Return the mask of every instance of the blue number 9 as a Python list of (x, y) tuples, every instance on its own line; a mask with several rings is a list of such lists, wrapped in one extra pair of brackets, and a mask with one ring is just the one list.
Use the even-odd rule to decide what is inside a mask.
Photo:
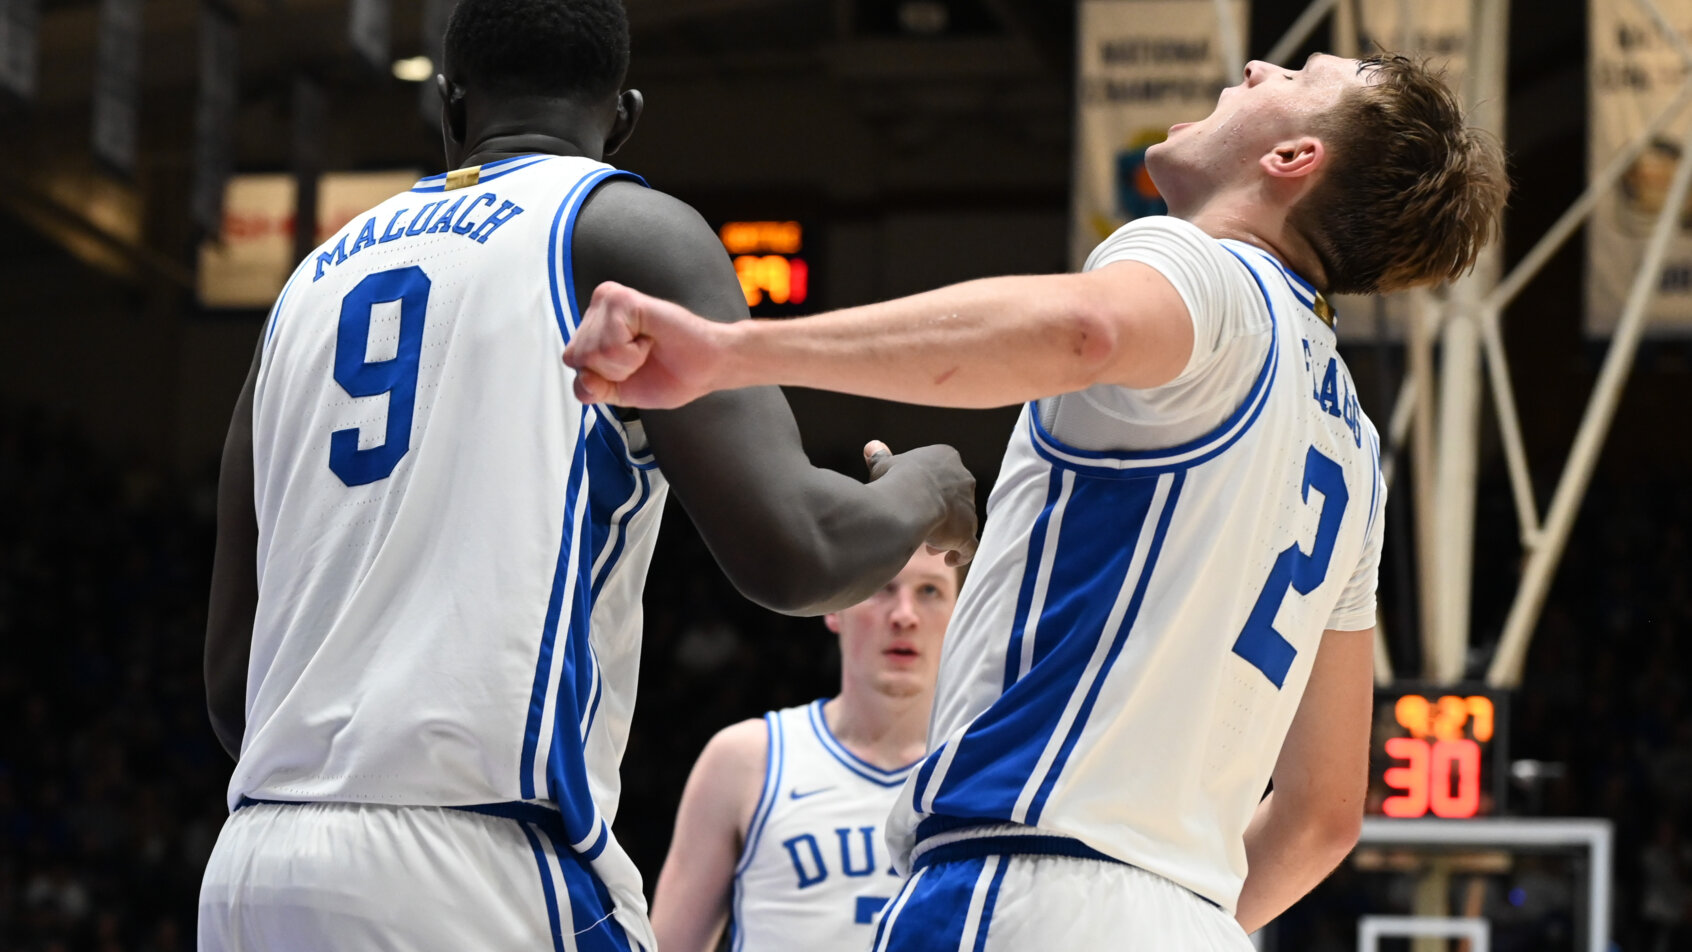
[[(332, 376), (350, 397), (363, 398), (389, 394), (387, 422), (383, 444), (360, 450), (358, 427), (353, 427), (332, 432), (328, 467), (348, 486), (363, 485), (389, 477), (409, 449), (425, 317), (431, 281), (418, 266), (411, 266), (367, 275), (344, 297), (341, 308)], [(400, 305), (400, 326), (396, 356), (375, 362), (366, 359), (373, 310), (376, 304), (398, 301)]]
[(1308, 449), (1301, 498), (1308, 504), (1310, 489), (1321, 491), (1323, 502), (1312, 551), (1307, 555), (1295, 543), (1279, 553), (1253, 609), (1233, 646), (1233, 651), (1259, 669), (1277, 688), (1281, 688), (1297, 651), (1272, 625), (1290, 585), (1300, 594), (1308, 594), (1320, 585), (1327, 575), (1348, 497), (1341, 465), (1312, 447)]

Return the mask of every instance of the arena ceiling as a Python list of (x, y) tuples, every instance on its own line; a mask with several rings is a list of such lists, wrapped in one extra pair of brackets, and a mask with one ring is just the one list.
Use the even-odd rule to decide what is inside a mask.
[[(805, 88), (874, 132), (875, 149), (896, 153), (965, 129), (1018, 143), (1024, 162), (1000, 176), (999, 186), (1035, 188), (1043, 201), (1062, 191), (1068, 164), (1075, 4), (1067, 0), (627, 0), (634, 33), (633, 85), (674, 89), (715, 82), (726, 89)], [(201, 0), (145, 0), (140, 65), (138, 158), (133, 172), (119, 173), (96, 162), (89, 147), (97, 40), (98, 0), (42, 0), (38, 86), (33, 103), (0, 102), (0, 126), (5, 132), (0, 168), (12, 187), (0, 191), (0, 205), (33, 233), (0, 239), (13, 262), (24, 248), (47, 242), (126, 282), (189, 289), (199, 231), (189, 217)], [(222, 5), (238, 24), (240, 92), (234, 126), (235, 169), (283, 171), (293, 167), (296, 81), (307, 76), (323, 90), (327, 104), (319, 156), (325, 168), (433, 167), (439, 143), (426, 120), (426, 90), (391, 76), (386, 61), (425, 53), (424, 25), (430, 0), (395, 0), (385, 65), (377, 69), (355, 53), (347, 38), (349, 0), (227, 0)], [(1553, 0), (1572, 15), (1547, 20), (1512, 43), (1512, 69), (1523, 73), (1516, 46), (1528, 49), (1527, 80), (1539, 89), (1556, 139), (1583, 120), (1565, 105), (1579, 91), (1583, 38), (1578, 0)], [(1265, 49), (1303, 6), (1302, 0), (1256, 0), (1250, 49)]]

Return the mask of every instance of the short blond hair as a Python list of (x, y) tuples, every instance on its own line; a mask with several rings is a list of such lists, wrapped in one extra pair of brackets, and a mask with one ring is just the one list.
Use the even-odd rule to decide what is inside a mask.
[(1329, 166), (1319, 183), (1289, 212), (1289, 223), (1312, 246), (1326, 273), (1330, 293), (1380, 293), (1456, 279), (1471, 269), (1481, 249), (1497, 234), (1508, 188), (1503, 151), (1493, 136), (1467, 125), (1462, 109), (1440, 73), (1407, 56), (1383, 53), (1363, 59), (1361, 68), (1372, 72), (1367, 85), (1350, 93), (1326, 120), (1323, 138), (1329, 149)]

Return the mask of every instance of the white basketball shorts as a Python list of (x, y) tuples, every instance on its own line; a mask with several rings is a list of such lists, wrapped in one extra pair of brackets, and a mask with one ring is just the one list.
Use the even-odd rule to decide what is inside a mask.
[(560, 952), (643, 952), (651, 947), (644, 909), (616, 909), (608, 891), (589, 866), (564, 844), (562, 826), (446, 808), (327, 803), (282, 804), (254, 803), (233, 812), (222, 829), (204, 874), (199, 907), (200, 952), (326, 952), (377, 949), (412, 952), (521, 949)]
[[(1074, 844), (1064, 838), (1019, 836), (961, 840), (919, 854), (912, 876), (885, 908), (873, 952), (1026, 952), (1030, 950), (1153, 950), (1163, 952), (1252, 952), (1253, 946), (1237, 921), (1215, 904), (1166, 879), (1136, 867), (1105, 859), (1029, 851), (1045, 840)], [(1016, 842), (1007, 853), (1007, 839)]]

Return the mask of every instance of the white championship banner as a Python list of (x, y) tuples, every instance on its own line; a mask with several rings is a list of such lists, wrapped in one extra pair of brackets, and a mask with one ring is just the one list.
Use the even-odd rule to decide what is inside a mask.
[[(1467, 59), (1470, 12), (1469, 0), (1360, 0), (1358, 5), (1359, 55), (1370, 55), (1379, 50), (1425, 58), (1433, 66), (1444, 70), (1445, 82), (1461, 97)], [(1335, 327), (1341, 340), (1350, 342), (1380, 338), (1397, 341), (1405, 338), (1405, 324), (1415, 309), (1409, 294), (1392, 294), (1379, 299), (1368, 296), (1338, 295), (1331, 301), (1339, 318)]]
[[(1645, 132), (1657, 115), (1671, 103), (1689, 77), (1679, 55), (1648, 14), (1636, 4), (1604, 0), (1590, 0), (1589, 75), (1590, 101), (1588, 171), (1593, 176)], [(1587, 226), (1586, 308), (1585, 329), (1590, 336), (1607, 336), (1613, 332), (1645, 252), (1646, 243), (1666, 199), (1691, 117), (1684, 111), (1656, 133), (1628, 167), (1617, 186), (1603, 193)], [(1647, 311), (1646, 335), (1692, 335), (1692, 200), (1677, 210), (1678, 220)], [(1664, 15), (1684, 35), (1692, 35), (1692, 0), (1656, 0)]]
[[(220, 309), (269, 308), (297, 263), (292, 245), (296, 198), (294, 177), (286, 174), (232, 175), (225, 186), (220, 238), (202, 243), (199, 252), (199, 298), (204, 307)], [(415, 184), (420, 174), (412, 169), (380, 172), (347, 172), (325, 174), (318, 179), (317, 242), (325, 240), (358, 214)]]
[(1144, 168), (1145, 148), (1164, 139), (1171, 124), (1202, 119), (1214, 109), (1220, 89), (1239, 80), (1230, 75), (1219, 36), (1242, 36), (1248, 15), (1245, 0), (1231, 0), (1232, 30), (1220, 30), (1216, 0), (1084, 0), (1078, 11), (1077, 119), (1070, 250), (1071, 266), (1079, 269), (1094, 246), (1130, 219), (1163, 213), (1167, 210)]

